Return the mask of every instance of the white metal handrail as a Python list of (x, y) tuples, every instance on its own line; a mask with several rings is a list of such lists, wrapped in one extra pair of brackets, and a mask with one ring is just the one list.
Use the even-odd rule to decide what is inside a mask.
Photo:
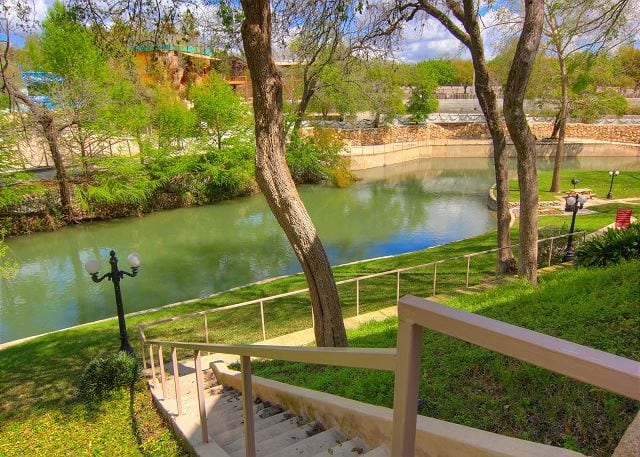
[(176, 406), (178, 416), (183, 415), (182, 400), (177, 353), (177, 349), (190, 349), (194, 351), (194, 365), (202, 441), (206, 444), (209, 440), (201, 356), (201, 352), (211, 352), (238, 355), (241, 360), (243, 404), (243, 413), (245, 432), (245, 447), (247, 456), (256, 457), (254, 425), (251, 368), (250, 361), (251, 357), (346, 367), (394, 371), (396, 366), (396, 348), (330, 348), (252, 345), (238, 345), (195, 343), (155, 340), (147, 340), (140, 329), (140, 334), (144, 353), (144, 347), (148, 346), (151, 368), (151, 378), (154, 385), (158, 387), (153, 346), (157, 346), (157, 353), (163, 400), (167, 400), (167, 385), (163, 354), (163, 347), (171, 347), (171, 354)]
[[(360, 315), (360, 281), (391, 275), (396, 275), (396, 304), (400, 298), (400, 274), (414, 270), (434, 266), (432, 294), (436, 296), (437, 288), (437, 266), (445, 263), (463, 259), (467, 260), (465, 280), (465, 287), (469, 287), (469, 283), (471, 267), (471, 257), (497, 252), (506, 248), (493, 248), (489, 249), (433, 261), (427, 263), (390, 270), (336, 281), (337, 286), (356, 282), (356, 316)], [(308, 292), (309, 288), (305, 288), (279, 294), (246, 301), (226, 306), (193, 312), (139, 324), (138, 329), (144, 334), (143, 329), (167, 323), (190, 318), (204, 317), (204, 328), (205, 342), (209, 342), (209, 333), (207, 315), (252, 305), (260, 305), (261, 328), (263, 340), (267, 340), (264, 307), (265, 303), (279, 299), (302, 294)], [(586, 237), (588, 231), (579, 231), (546, 238), (538, 240), (538, 244), (550, 242), (549, 252), (547, 262), (549, 267), (552, 262), (554, 240), (580, 235)], [(518, 247), (520, 244), (514, 244), (509, 248)]]
[(149, 345), (153, 384), (158, 385), (152, 346), (157, 346), (158, 360), (163, 399), (167, 399), (166, 379), (163, 356), (163, 346), (171, 349), (178, 416), (182, 414), (182, 405), (176, 349), (190, 349), (194, 351), (199, 414), (203, 442), (209, 442), (201, 357), (202, 351), (239, 355), (241, 362), (246, 457), (256, 457), (250, 357), (391, 371), (395, 372), (394, 401), (392, 432), (392, 457), (409, 457), (415, 454), (415, 444), (423, 328), (428, 328), (506, 355), (640, 401), (640, 362), (635, 361), (485, 317), (441, 305), (435, 302), (412, 296), (406, 296), (400, 299), (398, 306), (398, 338), (397, 349), (381, 348), (367, 348), (363, 349), (239, 345), (193, 343), (157, 340), (146, 340), (141, 330), (142, 345)]
[(398, 304), (398, 326), (397, 361), (394, 394), (394, 409), (392, 447), (392, 457), (409, 457), (414, 455), (415, 447), (418, 395), (420, 376), (420, 360), (423, 343), (422, 330), (427, 328), (567, 376), (636, 400), (640, 400), (640, 362), (634, 361), (605, 352), (475, 314), (444, 306), (435, 302), (412, 296), (404, 296)]

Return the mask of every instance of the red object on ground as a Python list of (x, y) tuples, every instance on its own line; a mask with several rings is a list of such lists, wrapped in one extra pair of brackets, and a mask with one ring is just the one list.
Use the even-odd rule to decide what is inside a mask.
[(630, 225), (630, 221), (632, 210), (630, 209), (617, 209), (615, 223), (615, 228), (626, 228)]

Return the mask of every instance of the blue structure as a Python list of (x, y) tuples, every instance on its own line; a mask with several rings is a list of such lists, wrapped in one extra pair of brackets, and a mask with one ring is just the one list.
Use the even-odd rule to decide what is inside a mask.
[(27, 85), (27, 86), (32, 85), (44, 84), (59, 83), (63, 82), (63, 77), (59, 76), (46, 72), (22, 71), (21, 76), (23, 80)]
[(46, 72), (22, 71), (21, 76), (26, 85), (27, 93), (32, 101), (41, 105), (49, 109), (55, 108), (55, 104), (49, 95), (44, 94), (34, 95), (29, 95), (29, 87), (36, 87), (50, 84), (63, 83), (63, 77)]

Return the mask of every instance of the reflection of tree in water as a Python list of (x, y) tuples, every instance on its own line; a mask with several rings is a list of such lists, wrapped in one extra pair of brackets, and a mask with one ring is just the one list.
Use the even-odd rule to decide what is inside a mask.
[[(42, 315), (44, 331), (114, 315), (113, 292), (109, 285), (91, 283), (81, 264), (90, 258), (98, 258), (104, 272), (108, 267), (108, 251), (115, 248), (121, 262), (121, 268), (127, 268), (126, 255), (135, 250), (142, 256), (142, 267), (137, 278), (126, 278), (122, 286), (125, 309), (130, 312), (201, 296), (276, 275), (299, 271), (299, 266), (284, 235), (269, 210), (262, 196), (255, 196), (198, 208), (190, 208), (154, 213), (141, 218), (130, 218), (69, 228), (61, 231), (8, 241), (24, 269), (12, 283), (0, 281), (2, 327), (12, 326), (29, 315)], [(487, 189), (482, 178), (472, 170), (460, 172), (422, 169), (409, 173), (409, 178), (393, 177), (372, 182), (361, 182), (348, 189), (318, 186), (302, 186), (300, 190), (333, 264), (369, 257), (393, 243), (394, 249), (401, 249), (407, 237), (412, 236), (425, 246), (430, 230), (437, 233), (455, 231), (455, 211), (442, 211), (441, 204), (458, 205), (455, 195)], [(9, 314), (7, 303), (13, 303), (17, 296), (25, 303), (17, 313)]]

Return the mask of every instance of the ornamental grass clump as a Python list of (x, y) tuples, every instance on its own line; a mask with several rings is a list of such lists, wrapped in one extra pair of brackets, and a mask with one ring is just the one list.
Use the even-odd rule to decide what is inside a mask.
[(640, 259), (640, 223), (637, 222), (624, 229), (614, 230), (609, 230), (600, 235), (589, 240), (579, 247), (576, 253), (576, 264), (589, 267), (596, 267), (616, 264), (625, 260)]
[(140, 376), (140, 368), (136, 359), (132, 356), (125, 352), (121, 352), (101, 357), (95, 358), (89, 362), (80, 379), (79, 386), (79, 394), (80, 398), (87, 402), (100, 400), (113, 391), (120, 388), (130, 386), (138, 380)]

